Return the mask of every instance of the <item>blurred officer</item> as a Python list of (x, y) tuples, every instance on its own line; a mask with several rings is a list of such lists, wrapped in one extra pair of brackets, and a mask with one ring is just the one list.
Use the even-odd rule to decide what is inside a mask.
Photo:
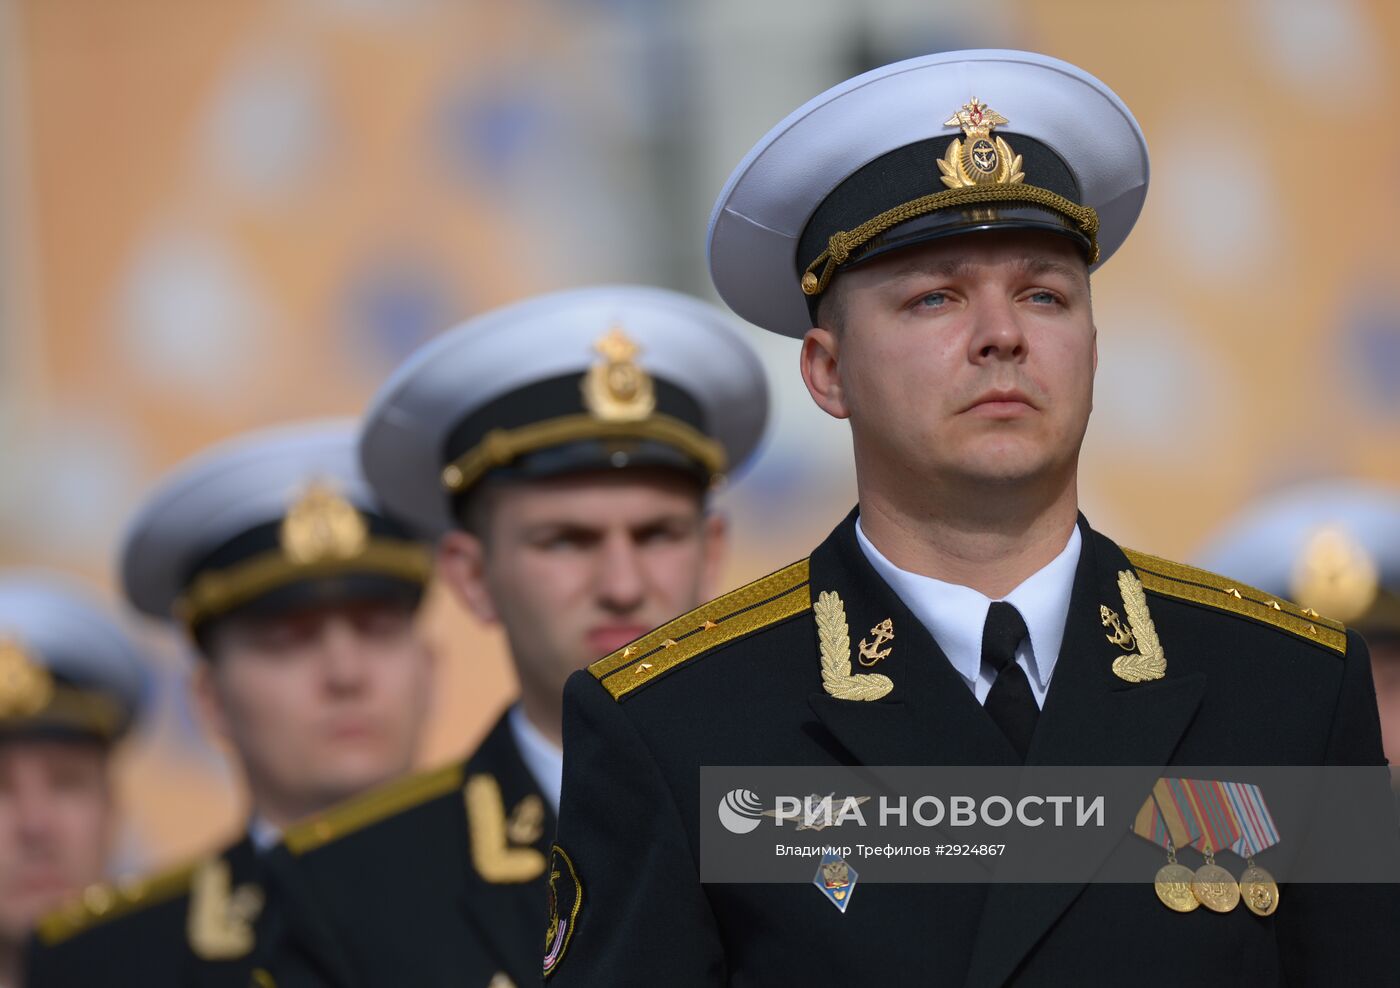
[[(712, 484), (747, 460), (765, 428), (766, 388), (759, 361), (723, 312), (685, 295), (638, 287), (597, 287), (541, 297), (483, 315), (433, 341), (408, 360), (380, 392), (366, 418), (360, 449), (366, 474), (385, 507), (438, 539), (438, 574), (463, 605), (484, 622), (502, 626), (520, 683), (520, 695), (467, 760), (389, 787), (290, 830), (285, 841), (316, 908), (362, 985), (524, 985), (537, 981), (546, 907), (546, 858), (555, 823), (562, 769), (560, 711), (562, 687), (568, 675), (698, 602), (715, 588), (725, 541), (724, 522), (707, 505)], [(291, 948), (269, 968), (282, 988), (303, 984), (342, 984)]]
[(18, 985), (23, 943), (37, 918), (85, 889), (97, 898), (116, 829), (117, 815), (109, 768), (113, 746), (128, 732), (139, 709), (145, 686), (144, 669), (128, 636), (86, 594), (51, 575), (33, 571), (0, 572), (0, 988)]
[(249, 793), (248, 827), (236, 842), (196, 862), (141, 882), (117, 886), (42, 921), (29, 975), (34, 988), (88, 984), (250, 984), (259, 942), (282, 931), (294, 891), (267, 866), (267, 852), (289, 824), (411, 769), (428, 703), (433, 662), (413, 627), (430, 562), (424, 546), (379, 510), (357, 470), (353, 423), (331, 422), (283, 428), (244, 437), (199, 455), (161, 482), (131, 524), (120, 559), (125, 596), (143, 614), (181, 625), (202, 656), (192, 683), (198, 704), (235, 756)]
[[(1195, 873), (1126, 827), (1106, 826), (1072, 865), (1078, 880), (1056, 884), (871, 884), (854, 891), (851, 864), (834, 854), (807, 884), (701, 884), (700, 829), (717, 811), (699, 804), (701, 765), (1382, 765), (1366, 648), (1356, 634), (1208, 573), (1121, 548), (1078, 515), (1077, 470), (1097, 362), (1089, 276), (1124, 243), (1145, 199), (1149, 163), (1142, 133), (1121, 99), (1082, 69), (1045, 56), (1015, 51), (952, 51), (888, 65), (836, 86), (790, 114), (745, 157), (720, 195), (709, 232), (710, 269), (719, 294), (742, 318), (802, 342), (799, 366), (815, 404), (850, 424), (860, 504), (809, 557), (700, 608), (571, 677), (565, 693), (565, 771), (543, 968), (555, 985), (1237, 985), (1395, 983), (1396, 888), (1317, 886), (1246, 896), (1210, 855)], [(1108, 855), (1144, 871), (1140, 886), (1092, 881)], [(1383, 772), (1370, 794), (1388, 814)]]
[(1400, 766), (1400, 489), (1353, 480), (1333, 480), (1304, 485), (1250, 505), (1215, 537), (1202, 554), (1202, 565), (1234, 574), (1268, 592), (1288, 598), (1331, 619), (1348, 624), (1367, 639), (1386, 755), (1394, 774)]

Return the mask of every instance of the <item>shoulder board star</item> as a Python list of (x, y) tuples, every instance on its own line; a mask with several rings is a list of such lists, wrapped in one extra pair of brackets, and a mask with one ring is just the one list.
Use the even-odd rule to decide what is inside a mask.
[[(684, 662), (758, 629), (809, 610), (811, 605), (808, 583), (808, 561), (805, 559), (709, 602), (653, 631), (630, 645), (592, 664), (588, 670), (618, 700)], [(629, 676), (618, 674), (631, 669)]]
[(1254, 588), (1243, 585), (1207, 571), (1124, 548), (1124, 553), (1137, 571), (1145, 590), (1159, 595), (1202, 605), (1251, 619), (1286, 632), (1302, 640), (1319, 645), (1339, 654), (1345, 654), (1347, 647), (1346, 629), (1343, 625)]

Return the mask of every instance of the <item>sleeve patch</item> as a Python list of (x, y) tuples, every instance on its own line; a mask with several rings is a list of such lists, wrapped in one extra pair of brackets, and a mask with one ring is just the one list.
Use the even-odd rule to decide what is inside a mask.
[(547, 977), (555, 971), (563, 958), (576, 928), (584, 897), (582, 886), (572, 861), (562, 847), (556, 844), (552, 846), (548, 874), (548, 920), (545, 933), (543, 974)]

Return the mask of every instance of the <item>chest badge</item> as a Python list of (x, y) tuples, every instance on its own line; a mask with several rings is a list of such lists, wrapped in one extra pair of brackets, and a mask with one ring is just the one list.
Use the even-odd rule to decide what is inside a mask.
[(840, 855), (828, 854), (822, 858), (813, 883), (843, 915), (847, 909), (858, 878), (857, 872)]

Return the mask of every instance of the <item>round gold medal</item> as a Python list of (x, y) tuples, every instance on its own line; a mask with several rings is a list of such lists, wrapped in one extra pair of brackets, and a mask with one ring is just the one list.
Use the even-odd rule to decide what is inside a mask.
[(1227, 870), (1209, 861), (1195, 871), (1191, 887), (1195, 898), (1208, 908), (1218, 913), (1228, 913), (1236, 907), (1240, 900), (1240, 889), (1233, 877)]
[(1277, 883), (1268, 871), (1250, 862), (1240, 879), (1240, 893), (1246, 907), (1254, 914), (1262, 917), (1271, 915), (1278, 907), (1280, 895)]
[(1195, 910), (1200, 904), (1192, 890), (1193, 872), (1185, 866), (1174, 862), (1165, 865), (1157, 872), (1154, 885), (1157, 896), (1166, 906), (1174, 911), (1185, 913)]

